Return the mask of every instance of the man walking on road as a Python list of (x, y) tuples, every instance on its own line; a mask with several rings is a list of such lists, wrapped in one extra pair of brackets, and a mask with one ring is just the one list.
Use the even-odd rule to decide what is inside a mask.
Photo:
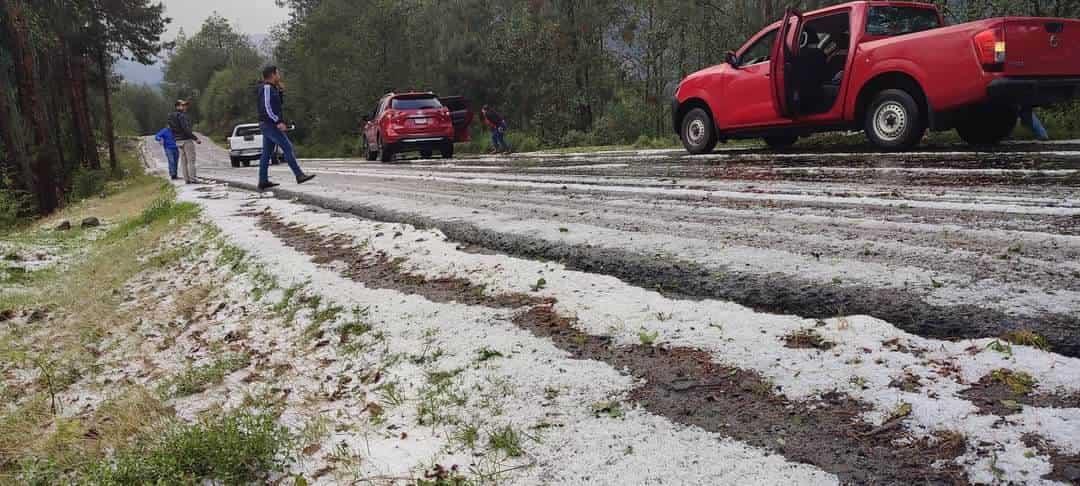
[(171, 180), (178, 180), (178, 172), (179, 150), (170, 128), (166, 127), (161, 130), (155, 135), (154, 140), (162, 144), (168, 165), (168, 169)]
[(194, 135), (192, 124), (187, 114), (190, 103), (185, 100), (178, 100), (175, 106), (177, 110), (170, 114), (168, 121), (169, 128), (177, 144), (182, 161), (181, 166), (183, 177), (187, 184), (198, 184), (196, 169), (196, 151), (195, 144), (201, 144), (200, 140)]
[(275, 66), (269, 66), (263, 69), (263, 81), (258, 90), (258, 108), (260, 127), (263, 138), (262, 154), (260, 159), (258, 189), (263, 190), (280, 185), (270, 182), (268, 173), (270, 158), (276, 147), (281, 147), (285, 159), (296, 178), (297, 184), (302, 184), (314, 178), (314, 175), (305, 175), (299, 166), (296, 159), (293, 146), (285, 133), (287, 129), (283, 113), (283, 101), (280, 70)]
[(505, 134), (507, 130), (507, 124), (504, 118), (497, 112), (485, 104), (482, 108), (482, 113), (485, 124), (492, 130), (492, 139), (493, 151), (496, 153), (510, 153), (510, 148), (505, 139)]

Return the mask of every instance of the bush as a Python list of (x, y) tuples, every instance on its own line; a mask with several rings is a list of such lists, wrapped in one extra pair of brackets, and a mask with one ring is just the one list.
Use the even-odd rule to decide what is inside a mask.
[(218, 481), (223, 484), (251, 484), (265, 478), (266, 473), (283, 470), (281, 458), (290, 446), (292, 438), (287, 429), (277, 424), (276, 418), (266, 413), (234, 412), (218, 418), (205, 419), (196, 424), (179, 424), (171, 426), (161, 433), (146, 437), (135, 446), (118, 453), (112, 461), (101, 461), (89, 467), (85, 474), (85, 484), (106, 485), (154, 484), (200, 484)]
[[(1045, 108), (1037, 110), (1038, 115), (1043, 124), (1054, 139), (1069, 139), (1080, 138), (1080, 100), (1074, 100), (1073, 102), (1048, 108)], [(1026, 130), (1021, 129), (1025, 134)]]
[(560, 142), (560, 146), (565, 147), (582, 147), (598, 145), (596, 137), (591, 133), (587, 133), (576, 130), (571, 130), (562, 137)]
[(507, 136), (507, 141), (513, 151), (518, 152), (530, 152), (540, 150), (543, 146), (539, 138), (531, 134), (510, 132)]
[(109, 178), (106, 170), (94, 170), (79, 168), (72, 175), (72, 186), (68, 196), (69, 202), (74, 202), (102, 194), (105, 189), (105, 185)]
[(669, 148), (677, 146), (679, 142), (673, 137), (652, 137), (643, 134), (634, 142), (633, 147), (639, 149), (656, 149)]
[(33, 199), (27, 192), (0, 189), (0, 232), (17, 227), (33, 214), (35, 207)]

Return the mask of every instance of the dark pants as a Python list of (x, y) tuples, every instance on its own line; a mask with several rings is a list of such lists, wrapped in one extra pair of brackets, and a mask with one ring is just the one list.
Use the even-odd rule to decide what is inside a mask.
[(277, 126), (266, 122), (261, 122), (260, 126), (263, 139), (263, 144), (259, 170), (259, 183), (264, 184), (269, 182), (268, 173), (269, 164), (276, 147), (281, 147), (283, 152), (285, 161), (287, 162), (295, 177), (299, 179), (305, 175), (297, 163), (293, 147), (286, 134), (280, 131)]
[(495, 149), (501, 151), (508, 151), (511, 149), (505, 140), (505, 134), (507, 130), (507, 126), (504, 124), (492, 129), (492, 144)]
[(1023, 125), (1029, 129), (1035, 136), (1039, 140), (1044, 141), (1049, 139), (1048, 133), (1037, 116), (1034, 112), (1032, 106), (1025, 106), (1021, 108), (1020, 115), (1020, 119)]
[(170, 178), (175, 179), (178, 177), (178, 163), (180, 155), (179, 153), (179, 149), (174, 147), (175, 148), (163, 148), (166, 156)]

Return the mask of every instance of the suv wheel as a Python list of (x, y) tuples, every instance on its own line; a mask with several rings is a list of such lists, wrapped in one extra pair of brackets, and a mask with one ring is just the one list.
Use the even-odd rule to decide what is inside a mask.
[(430, 149), (424, 149), (426, 150), (421, 150), (420, 153), (422, 159), (431, 159), (433, 155), (433, 151)]
[(957, 124), (957, 131), (962, 140), (970, 145), (979, 146), (987, 146), (996, 145), (1011, 135), (1017, 125), (1019, 116), (1016, 110), (1009, 106), (983, 105), (971, 109), (965, 118)]
[(712, 152), (716, 145), (717, 141), (717, 136), (714, 124), (710, 116), (704, 109), (698, 108), (694, 108), (685, 115), (682, 121), (681, 138), (686, 150), (692, 154), (703, 154)]
[(385, 145), (381, 145), (380, 156), (380, 161), (383, 163), (389, 163), (393, 161), (395, 153), (393, 147)]
[(905, 150), (915, 147), (921, 140), (926, 132), (919, 106), (913, 97), (905, 91), (897, 89), (890, 89), (881, 92), (874, 98), (866, 110), (864, 128), (868, 138), (873, 144), (882, 149), (889, 150)]
[(799, 136), (793, 135), (779, 135), (775, 136), (768, 136), (763, 138), (768, 147), (775, 150), (780, 150), (789, 148), (797, 142)]
[(379, 152), (371, 147), (366, 135), (362, 136), (363, 146), (363, 151), (365, 154), (367, 161), (374, 161), (378, 159)]
[(454, 143), (447, 143), (440, 149), (441, 155), (443, 159), (452, 159), (454, 156)]

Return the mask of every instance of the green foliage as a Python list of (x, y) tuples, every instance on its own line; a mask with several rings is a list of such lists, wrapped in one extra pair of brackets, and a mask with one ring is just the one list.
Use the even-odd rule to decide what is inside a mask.
[(198, 32), (189, 38), (177, 38), (176, 47), (166, 65), (165, 74), (165, 92), (168, 99), (184, 98), (196, 101), (189, 113), (196, 120), (205, 120), (208, 128), (214, 129), (228, 126), (241, 121), (251, 121), (255, 106), (254, 91), (245, 91), (260, 78), (259, 68), (265, 61), (246, 36), (235, 29), (228, 20), (215, 13), (206, 19)]
[(75, 171), (72, 176), (72, 187), (68, 197), (72, 202), (98, 196), (104, 192), (106, 183), (109, 178), (107, 172), (103, 170), (93, 170), (80, 168)]
[(7, 230), (15, 229), (23, 223), (29, 215), (34, 212), (33, 207), (34, 202), (32, 197), (28, 194), (24, 192), (4, 189), (0, 189), (0, 235)]
[(509, 457), (521, 457), (524, 453), (521, 442), (521, 435), (514, 429), (510, 425), (493, 431), (488, 434), (488, 446), (493, 450), (500, 451)]
[(113, 460), (99, 462), (88, 468), (81, 483), (101, 485), (164, 484), (199, 484), (203, 483), (244, 484), (259, 482), (266, 479), (268, 473), (284, 470), (283, 456), (293, 440), (287, 429), (277, 424), (276, 419), (269, 413), (233, 412), (221, 417), (204, 419), (196, 424), (172, 425), (162, 432), (146, 436), (134, 446), (119, 452)]
[[(152, 135), (166, 126), (167, 114), (172, 111), (172, 105), (158, 89), (149, 86), (124, 83), (114, 98), (114, 119), (117, 119), (117, 131), (122, 135)], [(121, 116), (131, 117), (131, 121), (120, 121)]]
[(189, 396), (203, 391), (210, 387), (221, 383), (227, 375), (248, 366), (251, 358), (245, 354), (233, 353), (219, 357), (210, 363), (202, 366), (189, 367), (178, 375), (161, 383), (159, 390), (163, 396), (172, 397), (180, 397)]

